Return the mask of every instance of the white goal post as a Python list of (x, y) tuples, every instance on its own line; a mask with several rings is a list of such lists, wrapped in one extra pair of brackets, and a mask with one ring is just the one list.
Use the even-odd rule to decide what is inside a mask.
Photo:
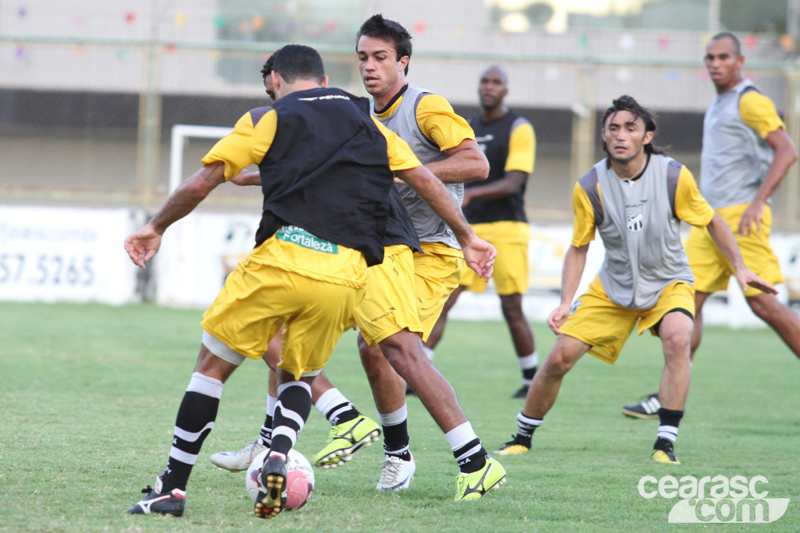
[(229, 134), (233, 129), (229, 127), (223, 127), (192, 125), (179, 124), (173, 126), (171, 134), (170, 155), (169, 190), (170, 193), (175, 190), (182, 181), (183, 161), (183, 156), (186, 139), (193, 137), (196, 138), (215, 139), (219, 139)]

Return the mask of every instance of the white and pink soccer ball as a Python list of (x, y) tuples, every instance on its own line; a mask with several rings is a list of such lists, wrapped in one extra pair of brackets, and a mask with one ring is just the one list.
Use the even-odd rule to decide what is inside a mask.
[[(311, 496), (315, 483), (315, 476), (309, 461), (298, 451), (291, 449), (287, 457), (286, 467), (287, 477), (287, 501), (285, 510), (299, 509), (304, 506)], [(261, 486), (260, 476), (262, 467), (269, 450), (265, 450), (255, 457), (247, 471), (245, 482), (248, 493), (254, 504)]]

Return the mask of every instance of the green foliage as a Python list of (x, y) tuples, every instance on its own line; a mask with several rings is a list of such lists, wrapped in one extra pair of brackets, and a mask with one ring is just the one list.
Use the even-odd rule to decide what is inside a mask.
[[(785, 516), (768, 527), (771, 532), (800, 530), (797, 395), (798, 362), (772, 331), (707, 328), (694, 368), (692, 387), (676, 450), (682, 466), (655, 465), (648, 460), (658, 422), (627, 419), (619, 414), (619, 407), (657, 389), (662, 360), (659, 341), (647, 335), (631, 338), (617, 365), (609, 366), (587, 355), (565, 379), (557, 403), (535, 435), (532, 453), (502, 459), (509, 475), (507, 484), (478, 503), (453, 503), (456, 469), (448, 444), (416, 398), (409, 399), (411, 443), (418, 467), (411, 489), (401, 495), (375, 492), (382, 455), (379, 444), (359, 452), (349, 465), (334, 471), (317, 470), (317, 490), (304, 510), (282, 514), (268, 523), (254, 519), (243, 476), (214, 469), (207, 457), (215, 451), (238, 449), (254, 437), (263, 422), (267, 372), (262, 362), (246, 362), (227, 383), (215, 429), (207, 439), (189, 484), (186, 514), (181, 518), (124, 515), (166, 463), (175, 416), (199, 346), (201, 312), (144, 306), (57, 305), (0, 303), (0, 338), (4, 339), (0, 367), (0, 531), (303, 531), (312, 532), (631, 531), (673, 531), (666, 518), (675, 500), (640, 498), (636, 487), (641, 476), (767, 476), (771, 498), (792, 498)], [(452, 322), (436, 354), (435, 363), (449, 377), (474, 428), (490, 452), (516, 431), (515, 416), (523, 402), (509, 397), (519, 385), (519, 373), (505, 324)], [(351, 332), (344, 336), (327, 370), (332, 381), (369, 417), (375, 413)], [(325, 443), (329, 426), (314, 410), (297, 446), (310, 457)], [(540, 357), (544, 359), (555, 338), (543, 325), (535, 326)], [(759, 526), (705, 526), (737, 531)], [(682, 526), (681, 530), (699, 530), (701, 526)]]

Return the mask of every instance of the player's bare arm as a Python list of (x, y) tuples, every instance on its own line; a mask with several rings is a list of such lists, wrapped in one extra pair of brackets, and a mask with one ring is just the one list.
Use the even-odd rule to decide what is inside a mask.
[(241, 186), (261, 186), (262, 184), (260, 172), (253, 172), (245, 170), (242, 170), (238, 175), (230, 180), (230, 182), (236, 185)]
[(490, 244), (477, 237), (464, 217), (461, 210), (443, 184), (424, 166), (420, 166), (409, 169), (397, 171), (397, 176), (415, 190), (429, 205), (434, 212), (451, 228), (462, 247), (467, 265), (474, 270), (482, 277), (487, 280), (491, 277), (496, 251)]
[(145, 268), (145, 262), (151, 259), (159, 250), (163, 233), (172, 224), (192, 212), (201, 201), (217, 186), (225, 181), (225, 167), (223, 162), (215, 162), (200, 169), (191, 177), (182, 183), (170, 196), (164, 205), (149, 223), (134, 232), (125, 240), (124, 247), (132, 261), (141, 268)]
[(739, 222), (738, 233), (744, 236), (750, 235), (752, 224), (756, 223), (756, 232), (761, 232), (761, 222), (765, 205), (767, 200), (782, 181), (791, 165), (797, 160), (797, 151), (789, 135), (782, 127), (766, 135), (766, 140), (774, 150), (774, 157), (765, 177), (759, 188), (754, 200), (743, 213)]
[(748, 285), (769, 294), (777, 294), (777, 290), (771, 285), (763, 280), (748, 269), (745, 265), (739, 249), (736, 243), (735, 238), (728, 225), (716, 212), (707, 227), (710, 235), (716, 244), (734, 268), (736, 277), (739, 284), (744, 292)]
[(570, 308), (582, 276), (585, 267), (589, 244), (578, 247), (571, 245), (566, 253), (562, 273), (561, 301), (558, 307), (552, 311), (548, 318), (548, 324), (551, 330), (557, 334), (561, 333), (559, 328), (566, 320), (569, 314)]
[(445, 151), (447, 157), (439, 161), (432, 162), (425, 165), (438, 179), (445, 183), (460, 183), (480, 180), (484, 180), (488, 177), (489, 169), (489, 163), (477, 142), (471, 139), (465, 139), (457, 146)]
[(521, 171), (513, 170), (505, 173), (504, 177), (494, 182), (483, 185), (473, 186), (465, 189), (462, 207), (467, 205), (474, 200), (488, 200), (506, 197), (520, 193), (526, 181), (528, 174)]

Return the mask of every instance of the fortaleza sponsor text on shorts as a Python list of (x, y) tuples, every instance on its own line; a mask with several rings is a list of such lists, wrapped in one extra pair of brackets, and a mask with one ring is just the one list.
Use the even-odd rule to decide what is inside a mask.
[(769, 498), (768, 481), (766, 477), (759, 475), (750, 478), (740, 475), (729, 477), (721, 475), (700, 477), (688, 476), (677, 477), (669, 475), (658, 478), (648, 475), (641, 478), (638, 484), (638, 492), (643, 498), (650, 499), (658, 497), (678, 500), (671, 509), (668, 518), (668, 523), (771, 523), (781, 518), (788, 508), (790, 498)]

